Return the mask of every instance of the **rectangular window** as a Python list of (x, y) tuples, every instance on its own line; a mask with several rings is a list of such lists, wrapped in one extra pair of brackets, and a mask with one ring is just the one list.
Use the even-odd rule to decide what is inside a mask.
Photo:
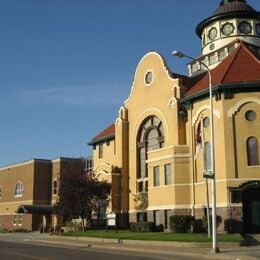
[(138, 182), (138, 192), (142, 192), (143, 190), (143, 182)]
[(18, 225), (22, 226), (20, 225), (22, 225), (23, 216), (22, 215), (18, 215)]
[(193, 73), (197, 71), (198, 70), (198, 66), (197, 62), (193, 63), (191, 65), (191, 73)]
[(221, 61), (226, 57), (225, 50), (226, 49), (223, 49), (219, 51), (218, 54), (219, 61)]
[(172, 184), (171, 168), (171, 164), (167, 164), (164, 166), (165, 176), (165, 185), (169, 185)]
[(98, 210), (98, 219), (106, 219), (106, 207), (102, 206), (103, 207), (99, 207)]
[(209, 58), (209, 65), (214, 64), (217, 62), (217, 57), (214, 53), (213, 55), (210, 55)]
[(155, 210), (154, 213), (154, 222), (155, 226), (157, 226), (161, 224), (160, 217), (160, 211), (159, 210)]
[(169, 229), (170, 227), (170, 216), (174, 215), (172, 214), (174, 213), (170, 210), (165, 210), (165, 229)]
[(228, 50), (228, 54), (229, 54), (235, 50), (235, 46), (234, 45), (230, 45), (227, 49)]
[(103, 144), (99, 144), (99, 158), (103, 158)]
[(14, 215), (13, 218), (13, 225), (17, 225), (17, 215)]
[(159, 166), (157, 166), (153, 168), (153, 172), (154, 186), (160, 186), (160, 177)]

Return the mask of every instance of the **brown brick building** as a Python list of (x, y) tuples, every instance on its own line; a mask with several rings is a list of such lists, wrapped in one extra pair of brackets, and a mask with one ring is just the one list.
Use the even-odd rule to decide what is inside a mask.
[(53, 227), (61, 224), (58, 218), (52, 214), (52, 207), (55, 203), (58, 195), (59, 181), (65, 171), (69, 169), (68, 165), (72, 166), (80, 165), (84, 166), (82, 159), (66, 158), (59, 158), (54, 160), (34, 159), (0, 168), (0, 228), (11, 230), (15, 229), (38, 230), (42, 227)]

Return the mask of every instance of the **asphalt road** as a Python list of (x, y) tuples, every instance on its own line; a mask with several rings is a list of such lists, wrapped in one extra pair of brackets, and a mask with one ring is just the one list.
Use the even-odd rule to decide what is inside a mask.
[(31, 243), (8, 242), (0, 241), (0, 259), (3, 260), (40, 260), (79, 260), (83, 259), (92, 260), (120, 260), (124, 259), (131, 260), (138, 260), (159, 259), (163, 260), (172, 259), (187, 259), (187, 257), (179, 257), (161, 256), (149, 254), (142, 252), (122, 252), (107, 250), (87, 248), (85, 247), (80, 248), (80, 247), (73, 248), (69, 246), (66, 248), (51, 246), (31, 244)]

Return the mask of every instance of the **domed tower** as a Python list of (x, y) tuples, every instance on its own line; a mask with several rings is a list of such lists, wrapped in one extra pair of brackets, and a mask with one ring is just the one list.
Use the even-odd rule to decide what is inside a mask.
[[(214, 68), (227, 56), (231, 53), (241, 40), (249, 44), (254, 48), (260, 47), (260, 13), (248, 4), (246, 0), (222, 0), (219, 6), (215, 11), (212, 16), (208, 17), (198, 24), (196, 31), (197, 35), (202, 39), (202, 55), (200, 58), (201, 61), (208, 65), (209, 68)], [(197, 63), (193, 62), (189, 65), (190, 75), (196, 74), (203, 70)]]

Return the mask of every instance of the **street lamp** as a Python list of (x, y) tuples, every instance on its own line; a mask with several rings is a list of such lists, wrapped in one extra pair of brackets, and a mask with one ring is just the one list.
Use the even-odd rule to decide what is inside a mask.
[(179, 58), (183, 58), (184, 57), (199, 63), (204, 66), (207, 71), (208, 75), (209, 83), (209, 89), (210, 111), (210, 137), (211, 147), (210, 152), (211, 164), (211, 168), (207, 173), (206, 177), (211, 178), (212, 180), (212, 252), (214, 253), (218, 253), (219, 249), (217, 243), (217, 229), (216, 208), (216, 191), (215, 170), (215, 160), (214, 149), (215, 145), (214, 140), (214, 122), (213, 107), (212, 86), (212, 77), (211, 72), (208, 66), (203, 62), (185, 54), (179, 51), (174, 51), (173, 50), (172, 55)]

